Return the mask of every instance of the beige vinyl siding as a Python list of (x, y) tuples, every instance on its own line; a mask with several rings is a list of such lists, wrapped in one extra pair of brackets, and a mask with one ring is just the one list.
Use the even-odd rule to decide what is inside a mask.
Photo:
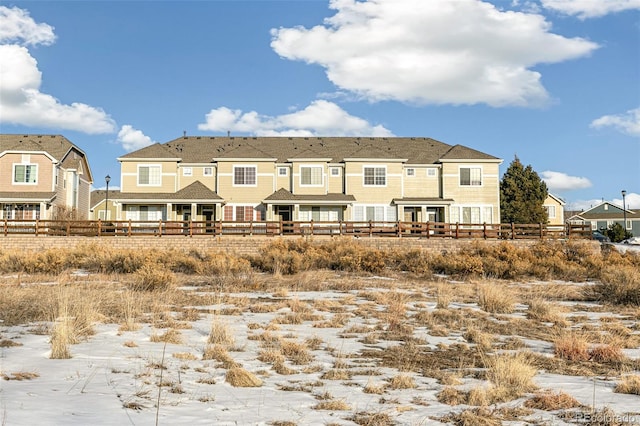
[[(344, 175), (344, 171), (343, 167), (339, 166), (332, 166), (330, 165), (327, 170), (328, 188), (328, 193), (344, 193), (344, 187), (343, 183)], [(336, 176), (332, 175), (332, 169), (338, 170), (338, 175)]]
[[(123, 161), (121, 164), (121, 188), (122, 192), (137, 193), (171, 193), (177, 190), (176, 178), (177, 170), (177, 162), (148, 161), (140, 162), (135, 162)], [(139, 166), (156, 166), (160, 166), (161, 172), (161, 184), (157, 186), (153, 185), (138, 185), (138, 174)]]
[[(403, 165), (399, 163), (371, 162), (347, 162), (344, 171), (345, 175), (346, 193), (353, 195), (360, 204), (390, 204), (393, 198), (398, 198), (402, 196), (402, 183)], [(386, 168), (386, 184), (383, 186), (364, 186), (364, 167), (382, 167)]]
[[(291, 169), (290, 165), (279, 165), (275, 167), (274, 173), (276, 174), (276, 183), (274, 187), (274, 192), (282, 187), (286, 190), (291, 191)], [(282, 176), (278, 173), (280, 168), (286, 169), (286, 175)]]
[[(293, 175), (291, 180), (294, 194), (323, 195), (327, 193), (327, 175), (328, 171), (326, 163), (316, 162), (294, 162), (292, 166)], [(309, 185), (302, 184), (303, 173), (311, 173), (313, 177), (319, 179), (317, 182)]]
[[(499, 214), (499, 164), (495, 163), (444, 163), (442, 169), (443, 191), (443, 198), (451, 198), (455, 200), (454, 204), (450, 207), (477, 207), (484, 208), (488, 206), (492, 206), (492, 220), (490, 220), (482, 213), (482, 222), (493, 223), (499, 223), (500, 219)], [(460, 167), (477, 167), (481, 168), (481, 185), (460, 186)]]
[(42, 154), (32, 153), (28, 153), (30, 157), (28, 163), (32, 165), (37, 165), (37, 184), (14, 184), (13, 180), (14, 172), (14, 165), (24, 164), (22, 154), (16, 154), (10, 153), (0, 157), (0, 191), (13, 192), (50, 192), (54, 191), (53, 181), (54, 177), (53, 172), (54, 166), (50, 158)]
[[(406, 165), (404, 169), (404, 188), (403, 197), (440, 197), (440, 187), (439, 172), (437, 168), (433, 167), (429, 168), (422, 166), (414, 166)], [(407, 169), (414, 169), (414, 175), (410, 177), (407, 173)], [(435, 170), (435, 176), (428, 176), (428, 169)]]
[(549, 225), (564, 225), (564, 208), (562, 204), (552, 197), (548, 196), (544, 202), (544, 205), (548, 212), (555, 213), (549, 215)]
[[(215, 192), (216, 184), (216, 168), (212, 165), (190, 165), (184, 166), (180, 165), (177, 172), (178, 190), (184, 188), (197, 181), (199, 181), (209, 189)], [(184, 176), (184, 168), (190, 168), (192, 173), (191, 176)], [(204, 175), (205, 167), (211, 169), (212, 173), (211, 175)]]
[[(273, 162), (265, 162), (249, 161), (245, 162), (232, 161), (228, 162), (218, 162), (218, 184), (217, 193), (221, 197), (228, 203), (239, 204), (251, 204), (255, 205), (274, 192), (274, 176), (276, 172)], [(234, 185), (234, 166), (239, 167), (256, 167), (256, 185)]]
[(81, 176), (79, 180), (78, 195), (78, 199), (77, 210), (79, 219), (89, 219), (90, 199), (90, 183)]

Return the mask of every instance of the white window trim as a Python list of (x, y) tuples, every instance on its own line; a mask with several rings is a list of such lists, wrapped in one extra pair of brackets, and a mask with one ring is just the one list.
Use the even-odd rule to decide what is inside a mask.
[(406, 168), (406, 176), (409, 177), (413, 178), (416, 177), (416, 168)]
[[(485, 177), (483, 167), (478, 165), (479, 166), (459, 166), (458, 171), (458, 186), (462, 188), (476, 188), (483, 187), (484, 185)], [(475, 185), (471, 184), (467, 185), (462, 185), (461, 182), (461, 170), (463, 169), (479, 169), (480, 171), (480, 185)]]
[[(39, 171), (37, 170), (39, 169), (38, 164), (30, 163), (13, 163), (12, 172), (12, 181), (11, 181), (13, 185), (28, 185), (32, 186), (38, 184)], [(16, 166), (34, 166), (35, 168), (35, 181), (33, 182), (16, 182), (15, 180), (15, 176)]]
[[(557, 209), (555, 205), (545, 205), (547, 206), (543, 206), (546, 208), (549, 220), (550, 219), (555, 219), (557, 215), (556, 211)], [(551, 209), (553, 209), (553, 215), (550, 214)]]
[[(247, 165), (243, 165), (233, 166), (233, 171), (231, 176), (232, 178), (232, 186), (237, 187), (257, 187), (258, 185), (258, 174), (257, 165), (253, 165), (249, 164)], [(238, 184), (235, 182), (236, 170), (238, 168), (251, 168), (255, 169), (255, 183), (253, 184)]]
[[(280, 177), (287, 177), (289, 173), (288, 171), (288, 167), (283, 167), (279, 166), (277, 170), (277, 176)], [(284, 173), (281, 173), (281, 171), (284, 171)]]
[(330, 167), (330, 176), (333, 177), (339, 177), (340, 175), (340, 167)]
[[(363, 165), (362, 170), (362, 177), (363, 187), (376, 187), (380, 188), (387, 187), (388, 183), (388, 180), (389, 176), (387, 172), (387, 166), (385, 165)], [(385, 175), (385, 184), (383, 185), (375, 184), (375, 169), (379, 169), (377, 168), (384, 169)], [(373, 168), (374, 170), (374, 184), (366, 184), (365, 169), (367, 169), (368, 168)]]
[[(162, 169), (162, 165), (160, 164), (139, 164), (137, 165), (137, 169), (136, 180), (137, 186), (148, 187), (158, 187), (162, 186), (162, 175), (163, 177)], [(151, 167), (156, 167), (160, 169), (160, 182), (157, 184), (150, 183), (148, 184), (144, 184), (140, 183), (140, 168), (143, 168), (141, 167), (153, 168)]]
[(189, 177), (193, 176), (193, 168), (191, 167), (182, 167), (182, 175), (185, 176)]
[(437, 168), (431, 167), (429, 168), (427, 168), (427, 177), (437, 177)]
[[(324, 185), (325, 178), (324, 167), (321, 165), (300, 165), (299, 168), (299, 181), (300, 187), (323, 187)], [(303, 184), (302, 181), (302, 169), (304, 168), (311, 168), (311, 169), (315, 168), (320, 169), (321, 182), (318, 184)]]
[(213, 176), (213, 167), (203, 167), (203, 176)]

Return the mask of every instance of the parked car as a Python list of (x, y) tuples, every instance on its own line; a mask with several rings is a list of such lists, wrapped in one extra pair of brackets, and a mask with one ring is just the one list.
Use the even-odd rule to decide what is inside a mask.
[(596, 240), (602, 243), (610, 243), (611, 241), (609, 237), (605, 235), (598, 231), (592, 231), (592, 239)]

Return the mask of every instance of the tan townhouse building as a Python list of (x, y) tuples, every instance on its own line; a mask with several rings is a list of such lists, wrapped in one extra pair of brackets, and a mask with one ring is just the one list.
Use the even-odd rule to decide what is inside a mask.
[(92, 177), (88, 161), (84, 152), (62, 135), (38, 135), (0, 134), (0, 218), (23, 220), (50, 219), (63, 214), (67, 217), (72, 216), (79, 219), (88, 219)]
[(185, 136), (163, 144), (155, 144), (119, 157), (121, 190), (109, 192), (109, 205), (105, 207), (105, 191), (95, 193), (92, 207), (94, 216), (113, 220), (276, 221), (366, 221), (389, 222), (393, 221), (422, 222), (499, 223), (499, 167), (501, 159), (461, 145), (452, 146), (429, 138), (309, 137), (223, 137)]

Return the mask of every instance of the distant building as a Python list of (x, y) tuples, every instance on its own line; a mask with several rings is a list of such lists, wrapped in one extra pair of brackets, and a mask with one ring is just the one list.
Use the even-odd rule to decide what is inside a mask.
[(564, 225), (565, 222), (564, 217), (564, 207), (566, 203), (560, 198), (550, 193), (549, 193), (543, 204), (548, 216), (549, 225)]
[(587, 210), (577, 213), (568, 218), (568, 222), (579, 224), (587, 223), (591, 224), (592, 229), (601, 231), (607, 229), (615, 223), (619, 224), (634, 236), (640, 236), (640, 213), (627, 209), (626, 212), (626, 223), (624, 223), (625, 214), (623, 208), (609, 202), (605, 201)]
[(88, 161), (84, 152), (77, 146), (61, 135), (32, 135), (0, 134), (0, 218), (29, 220), (38, 219), (49, 219), (58, 215), (83, 219), (89, 218), (89, 206), (90, 188), (93, 180)]
[(104, 207), (105, 192), (94, 192), (93, 217), (107, 217), (113, 220), (155, 221), (159, 220), (290, 221), (381, 221), (486, 223), (491, 224), (499, 223), (499, 167), (501, 159), (461, 145), (452, 146), (429, 138), (309, 137), (189, 137), (185, 136), (163, 144), (154, 144), (118, 158), (121, 165), (120, 191), (109, 192), (109, 207)]

